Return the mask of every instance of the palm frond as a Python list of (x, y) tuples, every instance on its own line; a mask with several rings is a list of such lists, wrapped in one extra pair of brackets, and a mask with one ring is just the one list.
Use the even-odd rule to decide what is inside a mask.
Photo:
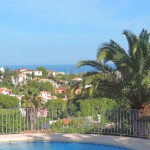
[[(84, 84), (92, 84), (92, 87), (89, 89), (90, 95), (95, 95), (99, 97), (114, 97), (121, 98), (129, 104), (133, 108), (139, 109), (142, 105), (143, 102), (150, 101), (149, 97), (150, 95), (150, 45), (149, 41), (150, 33), (143, 29), (138, 37), (129, 30), (124, 30), (123, 33), (127, 40), (129, 48), (127, 53), (119, 44), (112, 40), (108, 42), (102, 44), (98, 50), (97, 55), (97, 61), (91, 61), (90, 60), (84, 61), (80, 61), (76, 66), (79, 67), (87, 65), (93, 67), (97, 71), (88, 72), (83, 75), (84, 80)], [(109, 61), (113, 62), (116, 66), (116, 70), (121, 73), (121, 78), (117, 78), (113, 69), (108, 63)]]
[(123, 33), (126, 37), (127, 41), (128, 41), (129, 51), (130, 56), (134, 55), (134, 57), (137, 50), (138, 42), (138, 38), (135, 34), (128, 30), (124, 30)]
[[(111, 61), (113, 62), (118, 70), (122, 68), (123, 68), (124, 71), (125, 69), (129, 70), (129, 68), (127, 69), (128, 66), (130, 66), (129, 56), (127, 54), (124, 49), (120, 47), (117, 43), (112, 40), (108, 43), (105, 43), (100, 47), (98, 53), (97, 52), (97, 57), (98, 61), (100, 57), (100, 61), (103, 58), (106, 62)], [(104, 54), (105, 51), (106, 56), (105, 54), (105, 56), (105, 58), (103, 54)]]
[(113, 70), (113, 68), (112, 68), (107, 65), (100, 63), (96, 62), (98, 61), (90, 60), (81, 60), (83, 61), (79, 61), (76, 66), (78, 68), (84, 66), (88, 66), (92, 67), (98, 71), (105, 71), (103, 72)]

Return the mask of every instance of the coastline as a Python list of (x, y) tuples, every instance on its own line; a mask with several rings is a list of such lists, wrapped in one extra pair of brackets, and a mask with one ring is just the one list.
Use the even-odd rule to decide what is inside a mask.
[(45, 64), (45, 65), (0, 65), (1, 66), (2, 66), (6, 69), (7, 68), (11, 70), (16, 70), (21, 68), (25, 68), (31, 70), (36, 70), (38, 66), (39, 68), (40, 66), (44, 67), (46, 70), (50, 70), (58, 72), (64, 72), (66, 74), (75, 74), (84, 73), (89, 71), (93, 71), (93, 68), (88, 66), (82, 67), (77, 69), (75, 66), (75, 64), (63, 64), (53, 65), (49, 65)]

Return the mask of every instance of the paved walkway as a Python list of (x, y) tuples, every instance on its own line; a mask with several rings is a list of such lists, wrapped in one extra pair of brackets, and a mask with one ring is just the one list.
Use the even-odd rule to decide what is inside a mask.
[(18, 134), (4, 135), (0, 135), (0, 142), (8, 142), (25, 141), (23, 142), (30, 141), (67, 141), (84, 142), (92, 143), (105, 144), (124, 147), (130, 148), (136, 150), (150, 150), (150, 140), (137, 138), (124, 137), (118, 136), (107, 136), (103, 135), (85, 134), (61, 134), (57, 133), (53, 134), (47, 134), (39, 133), (37, 134)]

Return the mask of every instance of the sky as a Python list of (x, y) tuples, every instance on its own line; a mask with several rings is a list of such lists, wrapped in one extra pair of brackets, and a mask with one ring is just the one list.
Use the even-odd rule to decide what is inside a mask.
[(124, 29), (130, 30), (134, 33), (138, 35), (143, 28), (150, 31), (150, 0), (124, 0), (126, 1), (118, 0), (0, 0), (0, 65), (39, 65), (50, 64), (48, 65), (57, 64), (75, 64), (81, 60), (95, 60), (98, 49), (104, 42), (108, 42), (112, 39), (119, 43), (123, 47), (128, 50), (127, 43), (125, 37), (122, 33)]

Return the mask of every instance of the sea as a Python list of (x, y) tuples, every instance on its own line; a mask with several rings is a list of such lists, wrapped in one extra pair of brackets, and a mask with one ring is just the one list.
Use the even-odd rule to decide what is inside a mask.
[(78, 74), (87, 72), (96, 70), (94, 69), (93, 68), (88, 66), (84, 66), (79, 68), (76, 68), (76, 66), (72, 64), (68, 64), (66, 65), (0, 65), (1, 68), (3, 66), (5, 70), (7, 68), (10, 70), (17, 70), (21, 68), (25, 68), (29, 70), (37, 70), (37, 68), (42, 66), (43, 67), (47, 70), (49, 70), (59, 72), (64, 72), (66, 74)]
[[(79, 68), (75, 68), (77, 67), (73, 64), (67, 64), (63, 65), (62, 64), (58, 65), (0, 65), (1, 68), (3, 66), (5, 70), (7, 68), (11, 70), (17, 70), (21, 68), (25, 68), (29, 70), (37, 70), (37, 68), (42, 66), (43, 67), (47, 70), (49, 70), (59, 72), (64, 72), (66, 74), (78, 74), (92, 71), (96, 71), (95, 70), (94, 68), (89, 66), (84, 66)], [(110, 65), (113, 67), (115, 67), (112, 64)]]

